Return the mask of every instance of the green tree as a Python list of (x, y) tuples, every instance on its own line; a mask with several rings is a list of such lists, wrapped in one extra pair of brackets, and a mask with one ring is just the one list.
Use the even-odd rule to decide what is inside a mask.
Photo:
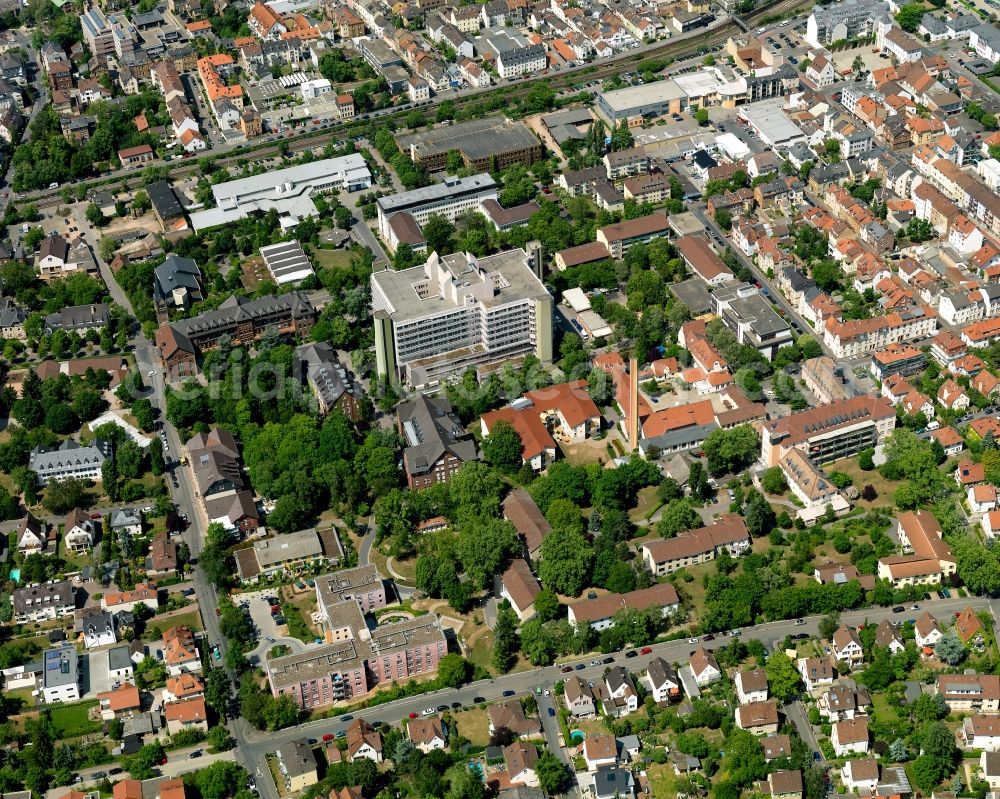
[(706, 108), (699, 108), (694, 115), (695, 120), (700, 126), (704, 126), (708, 125), (709, 121), (709, 114)]
[(950, 631), (942, 636), (934, 646), (934, 652), (936, 656), (947, 663), (951, 666), (956, 666), (964, 660), (967, 654), (966, 648), (962, 642), (953, 632)]
[(557, 595), (552, 591), (548, 589), (542, 589), (536, 596), (534, 602), (535, 615), (544, 622), (555, 619), (559, 613), (560, 609), (560, 604)]
[(550, 796), (560, 794), (568, 783), (569, 775), (565, 765), (553, 754), (546, 749), (539, 756), (535, 766), (535, 772), (538, 778), (540, 787)]
[(780, 467), (773, 467), (764, 471), (761, 480), (761, 484), (765, 491), (770, 494), (781, 494), (788, 488), (786, 479)]
[(88, 222), (95, 227), (100, 227), (104, 225), (106, 221), (106, 219), (100, 207), (95, 203), (91, 203), (86, 207), (85, 215)]
[(715, 476), (729, 472), (736, 472), (752, 464), (760, 452), (760, 441), (757, 434), (750, 425), (745, 424), (729, 429), (721, 428), (714, 430), (706, 437), (702, 448), (707, 458), (709, 473)]
[(505, 674), (511, 666), (518, 647), (517, 628), (517, 618), (513, 610), (508, 607), (502, 607), (498, 612), (494, 632), (494, 642), (492, 656), (492, 665), (499, 674)]
[(765, 666), (769, 690), (773, 696), (783, 703), (786, 703), (798, 695), (801, 684), (801, 678), (794, 662), (782, 651), (775, 651), (767, 659)]
[(593, 550), (584, 537), (575, 531), (564, 529), (558, 529), (547, 534), (542, 542), (542, 559), (538, 569), (542, 585), (558, 594), (569, 596), (578, 596), (587, 583), (593, 558)]
[(702, 519), (687, 499), (675, 499), (665, 508), (661, 512), (661, 518), (657, 525), (657, 533), (662, 537), (673, 537), (679, 533), (694, 529), (702, 525)]
[(512, 424), (502, 419), (495, 422), (489, 433), (482, 441), (481, 446), (485, 460), (494, 467), (508, 474), (516, 472), (522, 466), (522, 459), (523, 445), (520, 436)]
[(895, 17), (896, 22), (904, 30), (910, 33), (915, 33), (919, 26), (925, 11), (923, 4), (919, 3), (908, 3), (901, 6), (899, 11)]

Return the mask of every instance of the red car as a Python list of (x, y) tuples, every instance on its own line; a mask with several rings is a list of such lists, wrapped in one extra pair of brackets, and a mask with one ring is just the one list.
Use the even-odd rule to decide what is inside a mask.
[(329, 733), (322, 735), (322, 739), (324, 742), (328, 742), (334, 740), (334, 735), (330, 733)]
[(652, 653), (652, 648), (647, 646), (641, 649), (640, 652), (641, 655), (647, 655)]
[(410, 719), (415, 719), (417, 718), (417, 714), (415, 712), (411, 712), (408, 714)]

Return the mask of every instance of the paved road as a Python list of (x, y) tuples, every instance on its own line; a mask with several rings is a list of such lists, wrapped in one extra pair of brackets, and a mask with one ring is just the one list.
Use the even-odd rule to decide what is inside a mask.
[(370, 553), (375, 540), (375, 530), (370, 524), (368, 531), (361, 540), (358, 552), (358, 562), (360, 566), (364, 566), (369, 565)]
[(558, 743), (561, 732), (557, 715), (550, 716), (548, 712), (550, 708), (558, 712), (553, 697), (543, 695), (536, 696), (536, 702), (541, 721), (542, 727), (548, 750), (556, 754), (560, 760), (572, 769), (572, 763), (568, 752)]
[[(345, 732), (355, 714), (369, 721), (396, 724), (407, 718), (409, 713), (420, 714), (425, 708), (458, 702), (464, 707), (472, 706), (477, 696), (489, 702), (502, 699), (505, 691), (513, 691), (518, 695), (534, 694), (537, 687), (548, 688), (566, 676), (560, 671), (564, 664), (510, 674), (490, 680), (485, 680), (457, 689), (446, 689), (369, 708), (352, 715), (327, 718), (273, 733), (261, 732), (244, 727), (241, 738), (245, 740), (243, 747), (252, 760), (256, 760), (282, 743), (304, 737), (321, 738), (323, 734)], [(990, 602), (982, 598), (954, 598), (920, 603), (921, 611), (894, 615), (890, 608), (875, 608), (844, 613), (840, 617), (845, 624), (877, 623), (884, 619), (906, 619), (916, 616), (925, 609), (942, 619), (970, 605), (977, 610), (990, 609)], [(652, 654), (626, 658), (622, 652), (614, 654), (614, 664), (588, 665), (573, 673), (588, 681), (601, 679), (605, 671), (615, 665), (625, 666), (633, 673), (642, 673), (654, 657), (661, 657), (671, 662), (685, 662), (695, 646), (682, 639), (652, 646)], [(770, 649), (791, 633), (806, 633), (816, 637), (821, 616), (806, 617), (804, 624), (796, 625), (790, 620), (767, 623), (743, 630), (743, 640), (757, 639)], [(732, 638), (720, 636), (713, 641), (701, 644), (707, 649), (715, 649), (729, 644)], [(587, 657), (582, 663), (589, 664), (591, 658)]]
[(800, 737), (812, 751), (820, 754), (820, 762), (825, 763), (826, 759), (820, 746), (814, 730), (808, 719), (801, 701), (797, 700), (783, 707), (783, 711), (787, 719), (793, 723)]
[[(728, 246), (742, 265), (746, 267), (760, 284), (768, 288), (770, 302), (783, 310), (788, 320), (795, 321), (799, 326), (799, 332), (793, 331), (793, 335), (797, 337), (802, 333), (813, 333), (813, 328), (792, 308), (790, 304), (772, 285), (765, 274), (758, 269), (751, 259), (746, 257), (735, 244), (728, 240), (724, 231), (715, 223), (702, 204), (691, 204), (689, 209), (716, 239), (717, 243)], [(831, 354), (823, 341), (822, 336), (814, 334), (815, 338), (827, 355)]]
[[(208, 752), (206, 743), (191, 747), (167, 752), (168, 763), (158, 768), (161, 777), (173, 778), (201, 769), (218, 761), (232, 761), (236, 758), (233, 750), (213, 754)], [(96, 778), (94, 775), (108, 772), (114, 765), (109, 764), (81, 770), (77, 772), (84, 780), (78, 785), (95, 785), (103, 778)], [(50, 789), (46, 795), (46, 799), (56, 799), (65, 795), (66, 786)], [(107, 779), (113, 783), (130, 778), (128, 771), (113, 775), (107, 775)], [(204, 755), (190, 759), (190, 753), (196, 750), (202, 751)]]
[(392, 264), (392, 260), (386, 253), (378, 239), (369, 227), (367, 222), (362, 219), (354, 224), (351, 229), (352, 235), (364, 246), (368, 247), (373, 252), (375, 265), (384, 264)]

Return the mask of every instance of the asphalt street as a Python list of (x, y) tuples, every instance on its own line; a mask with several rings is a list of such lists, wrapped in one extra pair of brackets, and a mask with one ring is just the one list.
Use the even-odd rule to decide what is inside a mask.
[[(464, 707), (474, 706), (477, 696), (488, 702), (503, 699), (505, 692), (513, 691), (515, 695), (535, 694), (537, 688), (550, 688), (566, 676), (561, 671), (567, 664), (561, 663), (553, 666), (505, 675), (494, 679), (481, 681), (456, 689), (446, 689), (364, 709), (355, 714), (341, 715), (308, 723), (276, 732), (261, 732), (244, 727), (241, 739), (245, 741), (243, 748), (250, 760), (256, 760), (283, 743), (303, 737), (320, 737), (345, 731), (355, 715), (372, 722), (396, 724), (407, 718), (410, 713), (420, 714), (426, 709), (457, 702)], [(622, 665), (636, 675), (643, 672), (654, 657), (661, 657), (670, 662), (686, 661), (692, 651), (699, 645), (711, 650), (730, 644), (732, 638), (720, 634), (715, 640), (695, 645), (684, 639), (653, 645), (651, 654), (626, 658), (624, 652), (615, 653), (613, 664), (590, 666), (591, 656), (581, 661), (570, 661), (576, 675), (586, 680), (595, 681), (601, 679), (605, 671), (615, 665)], [(890, 608), (873, 608), (840, 614), (842, 622), (852, 626), (879, 622), (884, 619), (903, 620), (916, 617), (925, 610), (942, 619), (968, 606), (978, 610), (993, 610), (989, 601), (982, 598), (953, 598), (919, 603), (921, 610), (894, 614)], [(821, 616), (803, 618), (801, 625), (789, 620), (766, 623), (742, 630), (742, 640), (759, 639), (770, 651), (789, 634), (802, 633), (817, 637)], [(545, 697), (537, 697), (541, 709)], [(583, 668), (576, 670), (577, 663), (583, 663)], [(545, 738), (551, 743), (547, 729)]]

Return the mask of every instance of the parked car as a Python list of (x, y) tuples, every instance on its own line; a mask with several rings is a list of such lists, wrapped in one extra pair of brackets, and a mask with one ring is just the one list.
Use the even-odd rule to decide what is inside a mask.
[(476, 704), (486, 703), (486, 699), (483, 697), (481, 696), (477, 696), (473, 698), (473, 702)]
[(547, 710), (549, 717), (555, 717), (556, 713), (554, 708), (550, 707)]
[(203, 754), (203, 750), (199, 749), (195, 749), (189, 754), (189, 758), (192, 759), (201, 757)]
[(506, 690), (502, 693), (503, 697), (507, 698), (515, 696), (515, 691), (511, 690)]
[[(327, 742), (334, 740), (334, 735), (331, 733), (327, 733), (322, 736), (322, 741)], [(416, 718), (416, 714), (411, 714), (411, 718)]]
[(563, 673), (570, 673), (574, 670), (572, 666), (566, 666), (561, 669), (562, 674)]
[(652, 648), (647, 646), (648, 647), (643, 647), (640, 651), (641, 656), (642, 655), (647, 655), (652, 653)]
[(625, 658), (634, 658), (638, 656), (638, 652), (635, 650), (629, 650), (629, 651), (625, 653)]

